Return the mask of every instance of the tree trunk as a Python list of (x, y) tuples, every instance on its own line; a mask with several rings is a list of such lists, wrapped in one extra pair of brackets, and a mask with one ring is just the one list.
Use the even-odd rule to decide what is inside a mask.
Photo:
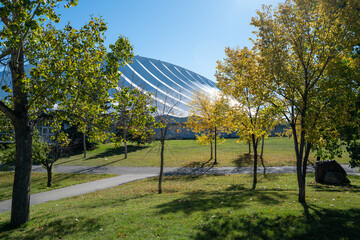
[(86, 158), (87, 154), (86, 138), (86, 133), (83, 133), (83, 146), (84, 154), (83, 158)]
[(212, 138), (210, 143), (211, 151), (211, 155), (210, 160), (213, 159), (213, 145)]
[(165, 141), (161, 140), (161, 156), (160, 169), (159, 180), (158, 189), (158, 193), (161, 194), (162, 192), (162, 182), (163, 172), (164, 156), (164, 142)]
[(264, 143), (265, 136), (262, 136), (262, 140), (261, 151), (260, 155), (261, 163), (263, 167), (263, 172), (265, 176), (266, 173), (266, 169), (263, 158)]
[(29, 120), (26, 116), (25, 119), (21, 119), (14, 125), (15, 131), (16, 152), (15, 171), (13, 189), (12, 197), (11, 216), (11, 225), (15, 227), (19, 226), (29, 221), (30, 191), (31, 178), (32, 156), (32, 128), (29, 124)]
[(124, 148), (124, 158), (127, 159), (128, 152), (127, 143), (127, 132), (124, 128), (123, 133)]
[(53, 168), (53, 165), (51, 164), (46, 166), (47, 172), (47, 178), (48, 176), (47, 181), (47, 187), (51, 187), (52, 185), (52, 176), (53, 170), (52, 172)]
[(164, 159), (164, 152), (166, 136), (167, 131), (167, 127), (163, 128), (165, 129), (162, 128), (160, 132), (161, 132), (161, 140), (160, 138), (161, 143), (161, 147), (160, 158), (161, 156), (160, 167), (159, 179), (158, 188), (158, 193), (161, 194), (162, 192), (162, 179), (163, 175)]
[(298, 196), (298, 200), (300, 203), (304, 203), (306, 202), (305, 198), (306, 194), (305, 175), (301, 173), (297, 172), (298, 176), (298, 189), (299, 187)]
[(15, 133), (16, 156), (15, 165), (15, 171), (13, 187), (11, 213), (11, 226), (16, 227), (29, 221), (30, 191), (32, 159), (32, 141), (33, 127), (28, 112), (28, 101), (27, 94), (24, 90), (22, 81), (25, 73), (24, 68), (24, 60), (23, 49), (21, 45), (21, 49), (12, 49), (11, 60), (9, 66), (11, 71), (14, 102), (14, 113), (16, 117), (11, 121), (14, 127)]
[(215, 155), (214, 164), (217, 164), (217, 129), (215, 126)]
[(307, 164), (309, 155), (311, 147), (311, 144), (306, 144), (305, 150), (304, 157), (300, 163), (301, 164), (302, 162), (301, 170), (302, 170), (300, 175), (298, 170), (297, 172), (298, 174), (298, 180), (299, 192), (298, 201), (301, 203), (305, 203), (306, 201), (305, 196), (306, 198), (306, 190), (305, 192), (306, 186), (306, 182)]
[[(292, 128), (294, 141), (296, 157), (297, 178), (298, 182), (298, 200), (301, 204), (306, 202), (305, 198), (306, 194), (305, 187), (306, 187), (305, 183), (306, 177), (306, 170), (307, 158), (309, 154), (310, 150), (310, 148), (305, 148), (306, 143), (305, 140), (305, 132), (301, 130), (300, 137), (300, 145), (297, 138), (297, 133), (295, 124), (292, 124)], [(305, 150), (305, 155), (304, 152), (304, 148)]]
[(252, 134), (253, 149), (254, 155), (253, 153), (254, 157), (254, 162), (253, 179), (253, 183), (252, 190), (255, 190), (256, 189), (257, 179), (257, 162), (258, 158), (257, 153), (257, 142), (255, 138), (255, 136), (256, 135)]
[(251, 154), (251, 142), (248, 142), (248, 150), (249, 148), (248, 153), (249, 154)]

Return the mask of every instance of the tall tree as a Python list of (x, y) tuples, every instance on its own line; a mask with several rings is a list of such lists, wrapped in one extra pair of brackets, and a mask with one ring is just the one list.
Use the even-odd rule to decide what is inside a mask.
[(215, 75), (218, 81), (218, 87), (227, 95), (235, 100), (237, 104), (234, 104), (232, 120), (233, 124), (233, 130), (237, 131), (239, 135), (246, 139), (251, 139), (251, 144), (253, 148), (254, 165), (253, 172), (253, 185), (252, 189), (255, 190), (257, 182), (258, 150), (258, 146), (263, 137), (269, 134), (270, 130), (278, 123), (278, 118), (276, 109), (267, 102), (268, 98), (268, 93), (261, 83), (264, 76), (258, 55), (246, 47), (242, 49), (236, 48), (237, 49), (225, 48), (226, 57), (223, 62), (218, 61), (217, 71)]
[[(188, 104), (190, 107), (189, 116), (187, 121), (186, 126), (196, 133), (201, 134), (195, 136), (200, 144), (210, 144), (210, 160), (213, 159), (213, 144), (214, 140), (220, 140), (217, 134), (223, 132), (227, 131), (227, 120), (228, 114), (229, 100), (219, 94), (212, 98), (204, 92), (194, 92), (192, 99)], [(216, 155), (215, 157), (215, 163), (217, 163)], [(216, 144), (215, 147), (216, 150)]]
[(332, 72), (341, 64), (348, 68), (350, 63), (343, 61), (359, 41), (359, 35), (354, 30), (359, 23), (359, 1), (296, 0), (288, 0), (274, 8), (264, 5), (262, 11), (257, 12), (257, 17), (252, 19), (252, 23), (257, 29), (254, 44), (261, 57), (261, 63), (267, 76), (262, 83), (272, 94), (271, 103), (281, 108), (283, 116), (291, 127), (294, 141), (294, 148), (296, 156), (297, 177), (299, 190), (298, 202), (305, 202), (305, 190), (306, 168), (311, 147), (319, 142), (321, 135), (324, 131), (330, 132), (336, 130), (335, 122), (346, 122), (350, 119), (349, 114), (354, 98), (355, 87), (352, 81)]
[[(120, 38), (115, 45), (110, 46), (112, 52), (108, 55), (103, 44), (106, 26), (103, 20), (95, 18), (90, 20), (85, 26), (77, 30), (68, 25), (62, 30), (58, 30), (50, 24), (45, 25), (46, 18), (51, 21), (60, 22), (59, 15), (54, 11), (60, 4), (62, 0), (35, 0), (31, 1), (3, 0), (0, 6), (0, 17), (2, 22), (0, 56), (0, 61), (5, 70), (10, 69), (10, 81), (5, 82), (3, 88), (8, 94), (5, 99), (0, 99), (0, 111), (10, 120), (15, 132), (16, 156), (12, 201), (11, 222), (12, 226), (19, 226), (29, 220), (30, 182), (32, 160), (32, 140), (33, 130), (36, 125), (51, 115), (55, 131), (60, 129), (61, 120), (85, 122), (84, 112), (91, 114), (99, 114), (102, 110), (103, 103), (108, 100), (108, 88), (114, 88), (118, 80), (118, 68), (120, 63), (132, 57), (132, 47), (126, 38)], [(68, 0), (63, 4), (66, 8), (76, 5), (77, 0)], [(98, 100), (94, 101), (88, 94), (97, 92)], [(29, 62), (29, 72), (25, 71), (25, 66)], [(79, 102), (83, 103), (79, 110)]]
[(116, 143), (121, 142), (124, 144), (125, 156), (124, 158), (127, 158), (127, 143), (128, 133), (135, 137), (148, 138), (149, 134), (153, 134), (153, 129), (147, 126), (155, 121), (155, 120), (152, 114), (155, 112), (155, 108), (151, 104), (151, 95), (148, 93), (143, 93), (137, 89), (131, 89), (128, 87), (124, 87), (114, 94), (114, 102), (113, 106), (116, 120), (115, 124), (117, 129), (120, 134), (115, 138)]

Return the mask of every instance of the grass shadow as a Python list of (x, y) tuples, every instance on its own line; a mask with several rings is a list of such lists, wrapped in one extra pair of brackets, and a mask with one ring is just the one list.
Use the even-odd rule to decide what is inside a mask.
[(306, 208), (311, 211), (308, 216), (282, 215), (276, 215), (272, 216), (266, 215), (245, 215), (233, 217), (224, 214), (213, 217), (208, 216), (203, 224), (199, 224), (197, 232), (191, 239), (201, 240), (206, 239), (300, 239), (359, 239), (360, 225), (357, 223), (360, 216), (360, 209), (353, 209), (342, 211), (331, 209), (317, 209), (307, 206)]
[(40, 224), (41, 227), (31, 228), (26, 228), (26, 226), (18, 227), (20, 228), (13, 229), (8, 222), (0, 225), (1, 239), (15, 239), (11, 235), (13, 230), (18, 232), (21, 231), (21, 235), (16, 238), (21, 239), (66, 239), (66, 237), (80, 231), (88, 233), (98, 231), (101, 227), (95, 218), (79, 219), (75, 220), (75, 217), (69, 217), (60, 219), (50, 220), (45, 224)]
[[(123, 146), (122, 146), (115, 148), (116, 147), (106, 149), (102, 152), (93, 155), (83, 159), (85, 161), (100, 158), (105, 158), (114, 156), (119, 155), (124, 155), (125, 151)], [(143, 145), (139, 146), (135, 145), (128, 145), (128, 153), (139, 151), (147, 148), (152, 147), (149, 145)], [(61, 162), (57, 162), (56, 165), (63, 165), (80, 160), (75, 158), (76, 159), (62, 160)], [(64, 159), (79, 155), (84, 153), (81, 151), (77, 151), (71, 153), (67, 156), (62, 159)], [(88, 151), (88, 154), (91, 154), (92, 151), (97, 151), (97, 149), (92, 150)]]
[(309, 187), (314, 189), (315, 191), (324, 192), (355, 192), (360, 193), (360, 186), (350, 184), (346, 185), (334, 185), (315, 183), (311, 183), (307, 185), (309, 186)]
[[(110, 157), (112, 156), (125, 154), (125, 150), (123, 146), (122, 146), (115, 148), (111, 148), (107, 149), (103, 152), (96, 154), (93, 156), (87, 158), (87, 160), (89, 160), (99, 158), (103, 158)], [(148, 146), (142, 146), (128, 145), (128, 153), (139, 151), (145, 149), (150, 147)]]
[[(183, 175), (175, 176), (177, 175), (174, 175), (170, 176), (165, 176), (167, 177), (163, 179), (163, 182), (166, 183), (167, 181), (176, 182), (189, 182), (205, 178), (210, 177), (212, 176), (208, 175)], [(151, 179), (147, 180), (150, 181), (158, 182), (158, 178), (156, 177)]]
[(195, 168), (212, 167), (214, 166), (214, 162), (211, 162), (212, 159), (209, 159), (209, 160), (205, 162), (197, 161), (193, 161), (184, 165), (183, 167)]
[(280, 204), (283, 200), (289, 198), (289, 194), (281, 193), (273, 191), (254, 191), (248, 190), (243, 187), (238, 187), (242, 190), (234, 190), (234, 189), (226, 191), (205, 191), (201, 190), (187, 193), (185, 196), (163, 204), (158, 205), (157, 207), (159, 210), (159, 214), (166, 214), (171, 213), (182, 212), (188, 215), (198, 211), (205, 212), (219, 208), (229, 208), (238, 209), (247, 207), (250, 201), (257, 201), (261, 202), (266, 205)]
[(244, 153), (246, 154), (239, 155), (238, 158), (233, 161), (234, 164), (238, 167), (251, 166), (253, 163), (253, 155), (248, 153)]

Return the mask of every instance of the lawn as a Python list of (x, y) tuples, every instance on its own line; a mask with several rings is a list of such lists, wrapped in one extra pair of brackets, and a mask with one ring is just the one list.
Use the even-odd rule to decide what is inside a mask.
[(359, 221), (360, 217), (360, 178), (356, 176), (349, 176), (353, 185), (344, 187), (338, 186), (315, 185), (313, 175), (308, 175), (307, 188), (307, 205), (297, 203), (297, 193), (296, 176), (292, 174), (269, 174), (265, 177), (260, 175), (257, 191), (251, 191), (251, 175), (205, 176), (196, 176), (166, 177), (163, 186), (164, 193), (160, 195), (156, 193), (157, 179), (153, 178), (135, 182), (85, 195), (42, 204), (31, 207), (31, 219), (29, 223), (20, 228), (13, 230), (7, 229), (10, 213), (0, 213), (0, 239), (222, 239), (359, 239), (360, 233)]
[[(143, 166), (159, 166), (160, 156), (159, 150), (160, 146), (159, 142), (155, 142), (144, 146), (129, 145), (129, 151), (128, 158), (124, 160), (124, 152), (123, 147), (118, 148), (114, 148), (114, 144), (110, 143), (100, 145), (97, 149), (87, 152), (87, 158), (84, 159), (82, 153), (76, 154), (68, 158), (61, 159), (56, 163), (59, 165), (74, 165), (97, 166), (134, 166), (138, 167)], [(165, 166), (172, 167), (186, 167), (198, 166), (208, 161), (210, 157), (210, 146), (199, 145), (195, 140), (166, 140), (165, 161)], [(293, 143), (292, 139), (276, 137), (272, 137), (265, 140), (264, 154), (265, 166), (287, 166), (295, 164), (295, 157)], [(228, 139), (218, 146), (217, 156), (218, 156), (219, 167), (230, 166), (236, 167), (243, 166), (252, 166), (252, 155), (248, 155), (248, 146), (244, 143), (236, 143), (237, 139)], [(348, 156), (345, 152), (343, 159), (335, 159), (342, 163), (347, 164), (349, 160)], [(314, 153), (310, 158), (313, 163), (315, 162)]]
[[(59, 174), (54, 174), (52, 182), (52, 187), (50, 188), (46, 187), (47, 181), (47, 173), (39, 173), (33, 172), (31, 178), (31, 188), (30, 193), (32, 194), (65, 187), (73, 185), (102, 179), (116, 176), (117, 175), (105, 174)], [(12, 188), (14, 176), (14, 172), (4, 172), (0, 171), (0, 201), (6, 200), (11, 198), (12, 194)]]

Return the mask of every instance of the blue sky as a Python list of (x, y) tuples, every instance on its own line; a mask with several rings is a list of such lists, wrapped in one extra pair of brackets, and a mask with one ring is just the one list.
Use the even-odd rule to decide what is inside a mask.
[(252, 33), (255, 29), (249, 25), (252, 17), (256, 15), (256, 10), (261, 8), (262, 4), (267, 5), (271, 4), (276, 5), (281, 0), (126, 0), (79, 0), (78, 6), (68, 9), (59, 9), (62, 24), (69, 22), (76, 27), (82, 26), (90, 19), (90, 15), (98, 16), (100, 15), (104, 18), (108, 25), (106, 45), (115, 42), (120, 33), (128, 38), (134, 47), (134, 54), (168, 62), (191, 70), (210, 79), (215, 80), (214, 74), (217, 60), (222, 60), (225, 56), (224, 51), (226, 46), (235, 47), (252, 46), (249, 38), (254, 37)]

